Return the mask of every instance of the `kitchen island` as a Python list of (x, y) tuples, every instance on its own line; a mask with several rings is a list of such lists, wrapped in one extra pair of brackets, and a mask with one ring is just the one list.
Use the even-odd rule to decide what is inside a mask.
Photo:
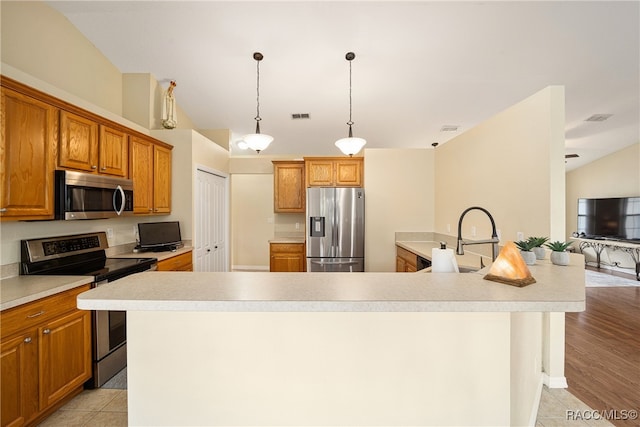
[(486, 269), (475, 273), (404, 274), (388, 273), (141, 273), (86, 292), (78, 297), (79, 309), (127, 310), (129, 424), (136, 425), (523, 425), (535, 418), (542, 382), (541, 344), (542, 340), (541, 313), (583, 311), (585, 306), (583, 257), (573, 254), (571, 266), (557, 267), (544, 260), (530, 268), (538, 283), (522, 288), (482, 280)]

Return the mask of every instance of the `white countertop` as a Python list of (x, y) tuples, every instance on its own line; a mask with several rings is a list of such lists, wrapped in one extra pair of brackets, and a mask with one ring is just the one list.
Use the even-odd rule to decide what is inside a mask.
[[(93, 281), (93, 276), (67, 276), (45, 275), (21, 275), (0, 280), (0, 311), (8, 309), (78, 287)], [(193, 248), (190, 246), (185, 246), (174, 251), (152, 252), (137, 252), (139, 253), (128, 252), (111, 255), (110, 258), (155, 258), (161, 261), (184, 253), (191, 252)]]
[(2, 311), (43, 298), (78, 287), (93, 282), (93, 276), (50, 276), (30, 275), (28, 276), (17, 276), (0, 280), (0, 311)]
[(475, 273), (442, 273), (420, 274), (396, 273), (275, 273), (253, 272), (214, 273), (192, 272), (146, 272), (132, 275), (81, 294), (78, 298), (78, 307), (82, 309), (152, 311), (287, 312), (325, 311), (332, 312), (417, 312), (424, 311), (457, 312), (512, 312), (517, 311), (562, 312), (583, 311), (585, 307), (585, 284), (584, 259), (582, 255), (571, 254), (571, 265), (564, 267), (552, 265), (547, 259), (529, 268), (537, 283), (521, 288), (484, 280), (485, 269)]

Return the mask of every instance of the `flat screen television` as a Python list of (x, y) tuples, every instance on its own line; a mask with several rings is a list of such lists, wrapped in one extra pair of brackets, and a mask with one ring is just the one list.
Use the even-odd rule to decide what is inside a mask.
[(180, 226), (178, 221), (169, 221), (165, 222), (138, 223), (139, 247), (143, 249), (176, 248), (174, 247), (182, 246), (182, 242), (180, 230)]
[(640, 241), (640, 197), (628, 197), (624, 198), (578, 198), (577, 234), (581, 237), (596, 239), (606, 239), (626, 241)]

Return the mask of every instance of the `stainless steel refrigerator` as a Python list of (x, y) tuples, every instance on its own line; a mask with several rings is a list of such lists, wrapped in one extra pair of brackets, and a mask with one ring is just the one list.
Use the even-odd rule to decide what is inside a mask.
[(364, 272), (364, 188), (337, 188), (313, 187), (307, 189), (306, 210), (307, 218), (307, 272)]

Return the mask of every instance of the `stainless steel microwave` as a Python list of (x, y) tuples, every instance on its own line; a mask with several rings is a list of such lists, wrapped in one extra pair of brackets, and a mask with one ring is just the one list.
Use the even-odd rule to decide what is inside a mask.
[(56, 170), (55, 175), (55, 203), (56, 219), (65, 220), (88, 219), (99, 219), (133, 215), (133, 182), (129, 179), (62, 170)]

